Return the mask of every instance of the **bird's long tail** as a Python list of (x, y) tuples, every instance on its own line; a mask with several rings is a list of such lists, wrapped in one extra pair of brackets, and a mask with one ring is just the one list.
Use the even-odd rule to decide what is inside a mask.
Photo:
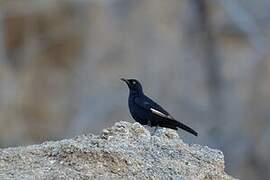
[(198, 133), (196, 131), (182, 123), (178, 121), (172, 119), (166, 118), (164, 118), (161, 122), (160, 120), (159, 126), (161, 127), (165, 127), (177, 130), (177, 128), (180, 128), (194, 135), (194, 136), (198, 136)]
[(198, 133), (196, 131), (189, 127), (180, 122), (177, 121), (177, 127), (178, 127), (196, 136), (198, 136)]

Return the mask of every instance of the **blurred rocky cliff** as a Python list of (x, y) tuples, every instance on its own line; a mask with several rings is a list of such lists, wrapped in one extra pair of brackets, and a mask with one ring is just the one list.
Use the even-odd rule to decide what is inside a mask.
[(270, 179), (270, 161), (270, 112), (270, 62), (269, 49), (270, 27), (269, 0), (219, 0), (215, 1), (205, 0), (200, 1), (192, 0), (179, 1), (175, 0), (45, 0), (36, 1), (32, 0), (24, 1), (0, 1), (0, 146), (4, 147), (41, 142), (88, 132), (98, 132), (105, 127), (112, 125), (116, 120), (130, 118), (127, 107), (128, 89), (119, 81), (121, 77), (133, 77), (142, 81), (146, 93), (168, 109), (175, 117), (198, 130), (200, 135), (196, 140), (179, 131), (187, 141), (204, 144), (220, 149), (224, 152), (229, 173), (243, 179)]

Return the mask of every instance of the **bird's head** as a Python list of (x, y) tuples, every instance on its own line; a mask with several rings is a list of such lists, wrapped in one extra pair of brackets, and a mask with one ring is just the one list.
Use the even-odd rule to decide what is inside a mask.
[(121, 78), (121, 80), (125, 82), (128, 86), (130, 90), (131, 93), (142, 93), (143, 90), (142, 87), (141, 83), (137, 80), (135, 79), (127, 79)]

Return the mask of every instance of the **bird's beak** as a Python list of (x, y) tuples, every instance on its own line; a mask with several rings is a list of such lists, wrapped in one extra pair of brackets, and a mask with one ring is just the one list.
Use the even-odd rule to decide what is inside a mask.
[(121, 80), (125, 82), (125, 84), (126, 82), (128, 86), (129, 85), (129, 81), (127, 79), (121, 78)]

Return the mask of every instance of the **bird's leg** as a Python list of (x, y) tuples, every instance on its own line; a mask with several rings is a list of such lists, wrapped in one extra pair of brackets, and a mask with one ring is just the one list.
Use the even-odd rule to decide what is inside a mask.
[(150, 120), (147, 121), (147, 126), (151, 127), (150, 128), (150, 130), (149, 130), (151, 137), (152, 135), (152, 125)]
[(157, 125), (154, 130), (154, 136), (156, 132), (159, 127)]

